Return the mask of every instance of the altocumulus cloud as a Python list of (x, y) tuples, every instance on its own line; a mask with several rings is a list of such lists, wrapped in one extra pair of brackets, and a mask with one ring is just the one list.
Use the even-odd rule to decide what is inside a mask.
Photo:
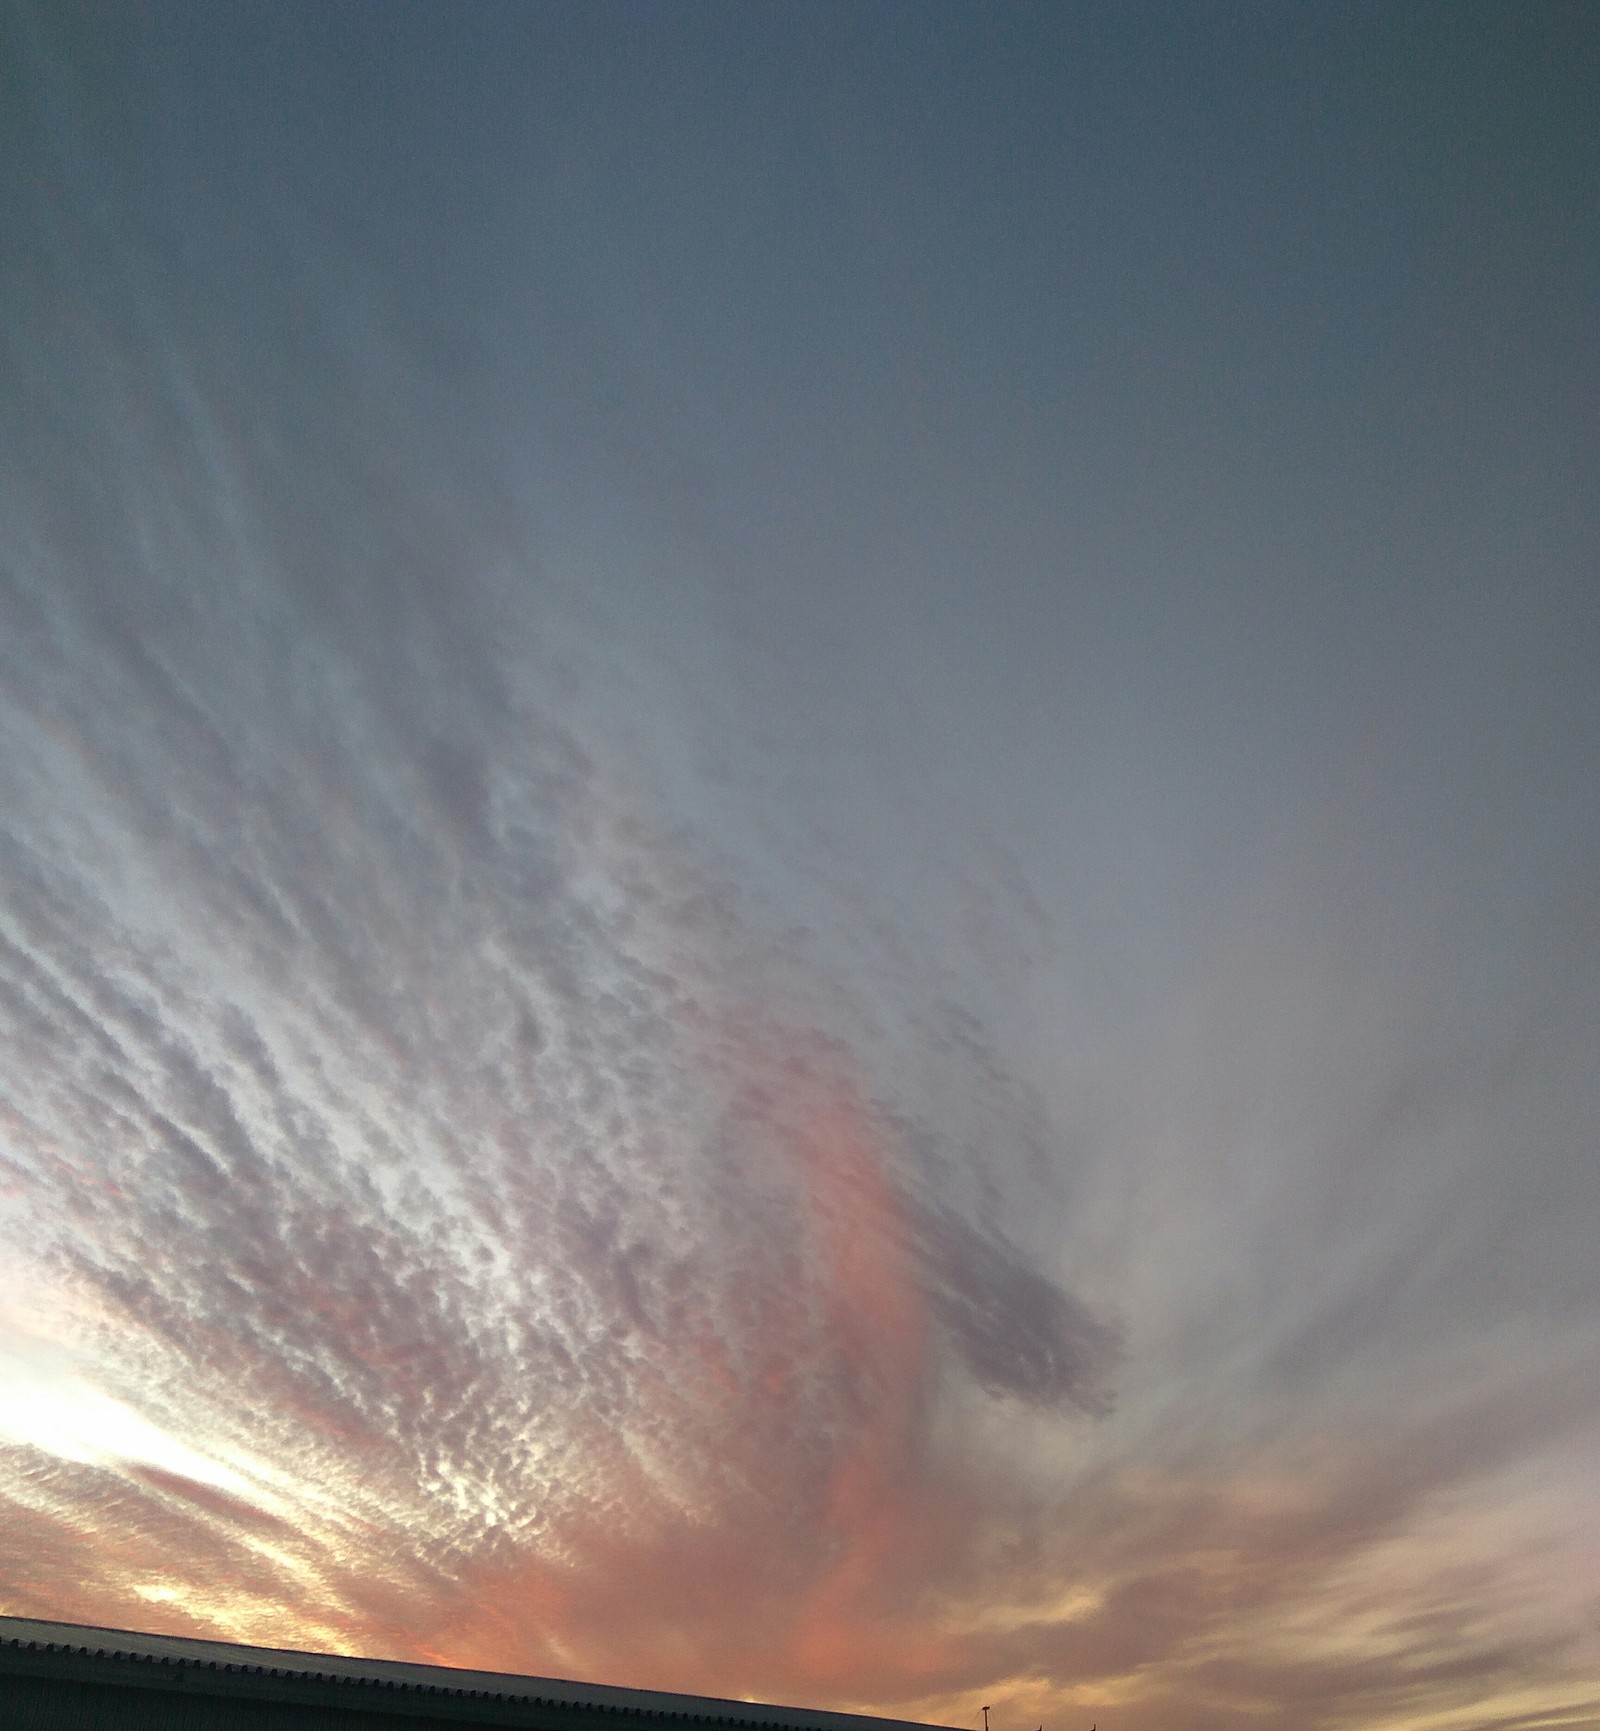
[[(5, 1015), (9, 1235), (16, 1290), (66, 1387), (86, 1376), (133, 1421), (127, 1436), (69, 1398), (32, 1405), (8, 1461), (11, 1602), (130, 1621), (177, 1613), (239, 1632), (604, 1670), (625, 1627), (637, 1673), (730, 1686), (860, 1688), (883, 1643), (859, 1632), (877, 1598), (917, 1600), (924, 1571), (972, 1526), (971, 1489), (939, 1484), (939, 1382), (959, 1364), (980, 1387), (1040, 1407), (1097, 1414), (1111, 1401), (1118, 1331), (942, 1190), (892, 1089), (784, 987), (803, 961), (752, 929), (692, 839), (644, 790), (636, 738), (597, 723), (573, 627), (542, 605), (467, 489), (429, 498), (396, 421), (343, 434), (353, 458), (315, 448), (335, 393), (278, 411), (288, 467), (229, 432), (223, 394), (179, 348), (88, 341), (82, 328), (31, 355), (54, 379), (56, 428), (9, 496), (0, 1001)], [(989, 1128), (1024, 1136), (1027, 1101), (971, 1040), (946, 1042), (947, 1086), (990, 1101)], [(62, 410), (69, 378), (114, 411)]]

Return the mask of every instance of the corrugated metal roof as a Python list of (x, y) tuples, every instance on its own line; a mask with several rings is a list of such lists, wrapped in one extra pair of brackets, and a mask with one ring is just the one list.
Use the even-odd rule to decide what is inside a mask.
[(20, 1662), (32, 1674), (53, 1655), (82, 1664), (98, 1661), (96, 1680), (115, 1681), (114, 1671), (136, 1686), (158, 1681), (145, 1667), (159, 1666), (161, 1678), (212, 1693), (233, 1693), (232, 1678), (241, 1690), (259, 1698), (277, 1678), (296, 1696), (309, 1684), (350, 1696), (350, 1705), (372, 1699), (364, 1692), (381, 1687), (387, 1705), (438, 1712), (457, 1702), (536, 1710), (563, 1709), (583, 1714), (711, 1723), (760, 1731), (930, 1731), (916, 1722), (750, 1702), (615, 1687), (567, 1680), (258, 1647), (12, 1617), (0, 1617), (0, 1669), (15, 1669)]

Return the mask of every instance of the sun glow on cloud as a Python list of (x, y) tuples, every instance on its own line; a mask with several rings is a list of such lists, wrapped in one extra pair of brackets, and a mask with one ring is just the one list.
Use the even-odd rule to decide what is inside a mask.
[(239, 1473), (170, 1436), (135, 1410), (74, 1378), (63, 1379), (0, 1361), (0, 1438), (16, 1446), (34, 1448), (73, 1464), (102, 1466), (124, 1463), (152, 1466), (182, 1478), (240, 1495), (252, 1494), (254, 1487)]

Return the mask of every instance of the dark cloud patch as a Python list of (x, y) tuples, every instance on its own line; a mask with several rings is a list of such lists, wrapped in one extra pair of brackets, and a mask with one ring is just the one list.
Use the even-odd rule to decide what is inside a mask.
[(935, 1313), (956, 1344), (971, 1374), (984, 1389), (1042, 1407), (1069, 1407), (1098, 1416), (1111, 1410), (1115, 1370), (1121, 1351), (1120, 1331), (1022, 1260), (1015, 1250), (947, 1212), (923, 1217), (917, 1243), (927, 1271), (929, 1297)]
[(281, 1517), (243, 1498), (176, 1473), (149, 1466), (136, 1466), (128, 1469), (128, 1478), (152, 1492), (161, 1499), (189, 1505), (215, 1518), (226, 1528), (256, 1529), (279, 1535), (287, 1532), (289, 1524)]

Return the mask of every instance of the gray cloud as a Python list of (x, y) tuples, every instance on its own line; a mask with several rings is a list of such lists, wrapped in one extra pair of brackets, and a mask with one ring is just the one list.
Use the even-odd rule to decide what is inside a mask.
[(930, 1218), (919, 1237), (919, 1248), (928, 1266), (933, 1309), (955, 1339), (974, 1377), (983, 1388), (1043, 1406), (1069, 1405), (1092, 1413), (1104, 1412), (1111, 1403), (1112, 1373), (1121, 1346), (1118, 1331), (1020, 1259), (1006, 1245), (983, 1235), (952, 1214)]

